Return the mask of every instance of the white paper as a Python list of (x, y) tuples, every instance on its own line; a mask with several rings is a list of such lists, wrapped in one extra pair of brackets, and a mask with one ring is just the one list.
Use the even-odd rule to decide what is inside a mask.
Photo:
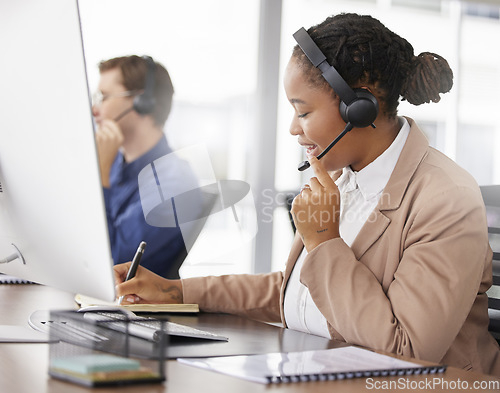
[(0, 343), (48, 343), (54, 341), (50, 339), (48, 334), (24, 326), (8, 325), (0, 325)]

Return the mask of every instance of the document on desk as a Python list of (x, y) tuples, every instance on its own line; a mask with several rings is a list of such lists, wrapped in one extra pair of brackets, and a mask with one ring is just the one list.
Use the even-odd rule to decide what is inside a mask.
[(255, 382), (267, 384), (273, 383), (344, 379), (352, 378), (420, 374), (433, 374), (445, 371), (446, 366), (425, 366), (349, 345), (348, 347), (320, 350), (284, 353), (273, 353), (258, 355), (254, 355), (202, 358), (178, 358), (179, 362), (185, 364), (209, 370)]
[(35, 330), (28, 327), (13, 325), (0, 325), (0, 343), (48, 343), (57, 341), (58, 340), (51, 339), (47, 333), (43, 333)]

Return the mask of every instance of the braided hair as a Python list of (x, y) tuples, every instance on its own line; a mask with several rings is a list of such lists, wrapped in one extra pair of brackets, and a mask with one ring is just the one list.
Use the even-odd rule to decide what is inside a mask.
[[(410, 43), (387, 28), (378, 20), (370, 16), (347, 13), (329, 17), (323, 22), (308, 29), (308, 33), (325, 55), (328, 61), (341, 75), (351, 87), (359, 87), (365, 84), (374, 85), (381, 102), (381, 107), (387, 116), (396, 117), (400, 97), (413, 105), (440, 101), (440, 93), (447, 93), (453, 85), (453, 74), (445, 58), (433, 53), (424, 52), (416, 57)], [(312, 65), (297, 44), (291, 55), (297, 59), (297, 63), (309, 77), (308, 81), (312, 86), (321, 87), (329, 86), (321, 76), (321, 72)]]

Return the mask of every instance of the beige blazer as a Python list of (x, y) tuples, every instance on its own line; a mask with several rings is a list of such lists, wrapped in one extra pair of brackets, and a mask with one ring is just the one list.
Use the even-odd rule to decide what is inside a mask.
[[(500, 376), (500, 348), (488, 331), (487, 297), (485, 293), (492, 283), (492, 254), (488, 241), (484, 204), (478, 186), (472, 177), (451, 160), (428, 145), (428, 141), (412, 119), (408, 119), (411, 130), (402, 152), (378, 205), (349, 248), (340, 237), (323, 243), (307, 254), (301, 273), (301, 282), (307, 286), (315, 303), (327, 320), (333, 338), (374, 349)], [(232, 313), (267, 321), (284, 321), (283, 308), (285, 288), (295, 263), (303, 247), (302, 241), (296, 237), (284, 272), (253, 275), (234, 275), (183, 279), (184, 299), (185, 303), (199, 303), (201, 310)]]

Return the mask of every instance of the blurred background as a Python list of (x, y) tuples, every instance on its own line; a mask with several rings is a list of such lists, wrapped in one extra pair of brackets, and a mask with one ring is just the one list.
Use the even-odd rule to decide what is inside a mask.
[[(284, 268), (293, 234), (285, 203), (288, 195), (299, 189), (312, 175), (311, 171), (297, 172), (297, 165), (303, 158), (303, 151), (287, 131), (293, 112), (282, 89), (282, 75), (294, 45), (292, 34), (302, 26), (307, 28), (324, 20), (327, 16), (342, 12), (354, 12), (372, 15), (412, 44), (416, 54), (426, 51), (438, 53), (447, 59), (454, 73), (454, 88), (437, 104), (427, 104), (416, 107), (402, 101), (398, 113), (414, 118), (427, 134), (430, 144), (450, 157), (472, 174), (480, 185), (500, 184), (500, 129), (496, 111), (500, 109), (500, 53), (497, 40), (500, 36), (500, 0), (238, 0), (79, 0), (90, 91), (96, 90), (99, 78), (97, 66), (102, 59), (131, 54), (149, 55), (166, 66), (174, 83), (175, 91), (172, 113), (165, 127), (167, 137), (174, 150), (202, 143), (208, 151), (217, 179), (244, 180), (250, 185), (256, 212), (258, 228), (255, 236), (216, 260), (203, 258), (203, 248), (189, 255), (181, 270), (182, 277), (211, 274), (266, 272)], [(216, 235), (230, 238), (233, 234), (221, 227)]]

